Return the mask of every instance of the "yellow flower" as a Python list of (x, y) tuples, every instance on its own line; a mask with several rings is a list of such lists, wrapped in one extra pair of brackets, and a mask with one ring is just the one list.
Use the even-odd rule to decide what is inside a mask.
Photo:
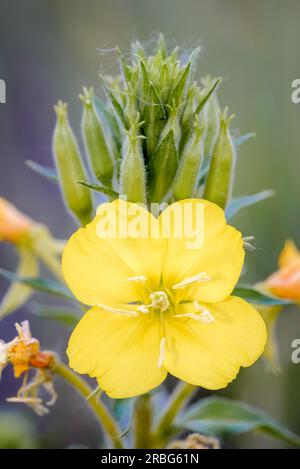
[(296, 246), (292, 240), (287, 240), (278, 258), (279, 269), (268, 277), (264, 283), (266, 289), (280, 298), (293, 300), (300, 303), (300, 253)]
[(27, 235), (33, 223), (31, 220), (19, 211), (18, 211), (16, 207), (10, 203), (4, 198), (0, 197), (0, 240), (7, 241), (13, 243), (17, 243), (23, 238)]
[[(144, 393), (158, 386), (166, 377), (168, 372), (186, 382), (209, 389), (223, 388), (235, 378), (241, 366), (250, 366), (262, 354), (266, 340), (265, 325), (259, 314), (242, 299), (230, 295), (239, 277), (244, 259), (243, 241), (240, 232), (226, 224), (223, 210), (206, 200), (188, 199), (170, 205), (157, 219), (139, 205), (118, 200), (101, 205), (94, 220), (84, 228), (80, 228), (69, 240), (63, 254), (62, 268), (67, 283), (74, 294), (80, 301), (92, 307), (83, 317), (71, 335), (67, 352), (71, 367), (79, 373), (84, 373), (97, 378), (99, 385), (112, 398), (125, 398)], [(188, 218), (180, 218), (180, 214), (188, 214)]]

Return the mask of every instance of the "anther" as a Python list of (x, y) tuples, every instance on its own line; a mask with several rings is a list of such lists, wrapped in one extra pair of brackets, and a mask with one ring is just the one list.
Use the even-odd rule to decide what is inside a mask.
[(187, 278), (176, 284), (172, 286), (172, 290), (173, 288), (174, 290), (184, 288), (190, 285), (191, 284), (198, 282), (206, 282), (211, 280), (211, 277), (207, 274), (204, 272), (199, 272), (201, 273), (197, 274), (194, 276)]

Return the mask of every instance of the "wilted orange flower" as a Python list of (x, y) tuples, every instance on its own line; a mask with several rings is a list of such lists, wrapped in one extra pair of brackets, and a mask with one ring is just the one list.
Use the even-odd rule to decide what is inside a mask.
[(265, 282), (266, 289), (278, 297), (285, 299), (293, 300), (300, 303), (300, 252), (292, 240), (287, 240), (282, 251), (281, 252), (278, 259), (279, 269), (268, 277)]
[(22, 213), (13, 205), (4, 198), (0, 197), (0, 240), (7, 241), (13, 243), (18, 243), (29, 231), (33, 223), (31, 219), (26, 216)]
[(28, 371), (31, 367), (40, 369), (50, 367), (53, 360), (53, 353), (45, 351), (40, 351), (40, 345), (38, 339), (32, 338), (28, 321), (24, 321), (20, 326), (17, 322), (16, 327), (18, 334), (18, 336), (10, 342), (6, 344), (3, 342), (0, 343), (0, 368), (4, 368), (9, 363), (13, 366), (14, 372), (14, 376), (17, 378), (21, 376), (24, 372)]

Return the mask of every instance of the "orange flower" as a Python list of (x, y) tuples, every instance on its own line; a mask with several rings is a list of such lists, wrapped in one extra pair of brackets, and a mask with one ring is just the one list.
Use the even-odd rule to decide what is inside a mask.
[(7, 241), (13, 243), (18, 243), (29, 231), (33, 223), (32, 220), (23, 214), (13, 205), (4, 198), (0, 197), (0, 240)]
[(3, 367), (9, 363), (13, 366), (15, 379), (19, 377), (25, 372), (32, 368), (37, 368), (41, 369), (48, 368), (51, 366), (54, 357), (52, 352), (40, 351), (40, 346), (39, 341), (31, 336), (31, 334), (28, 321), (24, 321), (20, 326), (17, 322), (16, 327), (18, 334), (16, 338), (7, 344), (2, 343), (2, 348), (5, 352), (2, 352), (3, 357), (2, 364)]
[(292, 240), (286, 240), (284, 247), (279, 256), (279, 269), (268, 277), (265, 282), (265, 286), (270, 292), (279, 297), (285, 299), (293, 300), (300, 303), (300, 252)]

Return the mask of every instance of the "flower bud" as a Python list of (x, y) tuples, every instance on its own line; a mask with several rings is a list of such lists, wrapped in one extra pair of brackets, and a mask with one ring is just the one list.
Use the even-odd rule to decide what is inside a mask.
[(93, 88), (88, 89), (84, 87), (83, 94), (79, 96), (84, 105), (82, 121), (82, 131), (87, 155), (88, 155), (91, 167), (97, 179), (106, 186), (111, 186), (114, 171), (113, 160), (108, 142), (106, 141), (106, 137), (103, 126), (93, 104)]
[(129, 202), (140, 203), (146, 203), (146, 173), (141, 144), (141, 136), (136, 133), (140, 125), (141, 124), (133, 124), (131, 128), (127, 133), (123, 146), (122, 155), (122, 161), (120, 173), (120, 195), (126, 195)]
[(193, 197), (198, 180), (202, 158), (202, 149), (201, 140), (203, 132), (203, 128), (199, 126), (198, 122), (195, 123), (195, 128), (189, 143), (188, 143), (180, 160), (180, 163), (176, 175), (173, 187), (173, 197), (177, 200)]
[(178, 154), (175, 142), (173, 130), (170, 130), (158, 148), (150, 162), (150, 201), (160, 203), (166, 195), (170, 189), (178, 166)]
[(227, 109), (221, 116), (220, 114), (220, 129), (218, 137), (213, 150), (212, 158), (204, 190), (204, 198), (215, 203), (224, 209), (231, 195), (234, 172), (235, 160), (235, 148), (229, 130), (229, 124), (234, 116), (227, 117)]
[(147, 156), (150, 159), (153, 154), (155, 149), (156, 149), (162, 127), (162, 123), (164, 119), (164, 110), (159, 98), (157, 92), (156, 88), (150, 83), (147, 98), (147, 103), (145, 104), (143, 116), (144, 124), (144, 130), (146, 138), (146, 142)]
[(86, 177), (85, 171), (75, 136), (69, 124), (67, 113), (67, 104), (60, 102), (54, 107), (57, 115), (57, 120), (53, 138), (53, 149), (56, 165), (58, 170), (59, 180), (66, 206), (70, 209), (83, 225), (90, 221), (92, 210), (93, 209), (91, 196), (89, 190), (78, 183), (78, 181), (84, 181)]
[(33, 221), (22, 213), (13, 205), (4, 198), (0, 197), (0, 240), (10, 242), (16, 244), (22, 240), (29, 233), (30, 229), (33, 224)]
[[(204, 119), (206, 131), (204, 137), (203, 150), (204, 158), (206, 159), (211, 157), (219, 132), (219, 108), (218, 99), (216, 93), (211, 93), (211, 95), (207, 101), (203, 110)], [(218, 85), (220, 79), (216, 80), (212, 86), (212, 81), (208, 79), (202, 81), (206, 88), (212, 90)]]

